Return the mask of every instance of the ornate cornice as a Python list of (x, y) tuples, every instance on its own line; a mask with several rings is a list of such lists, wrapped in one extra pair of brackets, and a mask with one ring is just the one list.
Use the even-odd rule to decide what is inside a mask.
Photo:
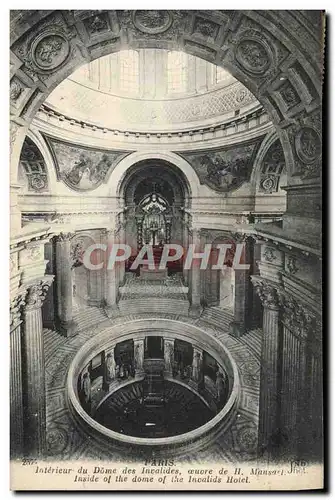
[(148, 130), (143, 131), (112, 129), (93, 124), (65, 116), (44, 104), (38, 112), (34, 120), (34, 125), (43, 132), (63, 140), (68, 136), (64, 134), (69, 130), (73, 139), (85, 137), (91, 139), (87, 146), (94, 147), (94, 138), (106, 140), (106, 148), (112, 142), (122, 148), (143, 147), (147, 148), (150, 144), (170, 144), (174, 150), (184, 149), (189, 146), (194, 149), (195, 144), (201, 145), (205, 139), (208, 145), (217, 145), (218, 141), (228, 146), (232, 142), (238, 142), (255, 139), (269, 132), (273, 126), (267, 114), (262, 107), (253, 110), (241, 116), (230, 118), (216, 124), (188, 127), (181, 130), (175, 128), (168, 131), (152, 131), (148, 123)]

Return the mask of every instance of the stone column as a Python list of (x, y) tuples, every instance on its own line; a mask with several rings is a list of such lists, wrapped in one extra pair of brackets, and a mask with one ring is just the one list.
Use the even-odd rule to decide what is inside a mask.
[(77, 334), (77, 325), (73, 319), (72, 301), (73, 295), (72, 270), (71, 249), (71, 239), (74, 235), (71, 233), (60, 233), (56, 238), (56, 279), (57, 297), (58, 319), (58, 327), (62, 335), (69, 338)]
[(174, 340), (175, 339), (171, 338), (164, 337), (164, 356), (165, 366), (164, 371), (165, 375), (170, 376), (174, 375), (173, 374), (174, 356)]
[[(184, 214), (183, 231), (183, 238), (184, 256), (184, 260), (187, 253), (189, 244), (189, 234), (188, 223), (186, 218), (186, 214)], [(187, 286), (189, 285), (189, 270), (185, 269), (185, 266), (183, 266), (183, 277), (184, 285)]]
[(52, 281), (53, 277), (45, 277), (44, 279), (29, 287), (23, 317), (22, 356), (24, 370), (23, 377), (24, 428), (24, 446), (26, 455), (30, 457), (42, 457), (45, 450), (46, 440), (45, 385), (45, 375), (44, 356), (43, 335), (41, 307), (46, 294)]
[(315, 356), (317, 350), (312, 348), (315, 344), (314, 340), (316, 336), (315, 319), (312, 312), (304, 307), (291, 296), (286, 293), (281, 296), (283, 311), (283, 358), (281, 400), (281, 426), (284, 430), (287, 441), (286, 451), (287, 459), (306, 459), (306, 455), (310, 456), (314, 449), (313, 422), (313, 415), (319, 410), (322, 405), (320, 394), (322, 387), (316, 378), (322, 373), (317, 361), (319, 356)]
[[(193, 259), (190, 272), (191, 274), (191, 288), (190, 301), (189, 316), (196, 318), (200, 316), (202, 311), (201, 300), (201, 280), (200, 259)], [(202, 251), (201, 234), (199, 229), (194, 229), (192, 232), (192, 241), (195, 246), (195, 252), (198, 253)]]
[(192, 373), (190, 381), (190, 385), (194, 387), (197, 390), (201, 389), (203, 385), (204, 378), (203, 367), (203, 351), (197, 347), (193, 346), (193, 354), (192, 369)]
[(145, 338), (144, 337), (142, 338), (137, 338), (134, 342), (134, 358), (135, 372), (135, 376), (140, 376), (144, 374), (144, 369), (143, 365), (144, 361), (144, 342)]
[[(309, 456), (317, 462), (321, 463), (323, 456), (323, 375), (322, 352), (322, 326), (320, 318), (316, 318), (315, 327), (308, 332), (308, 362), (306, 386), (308, 391), (307, 398), (307, 405), (306, 412), (310, 415), (309, 436), (310, 438), (305, 445), (307, 449), (309, 445)], [(306, 450), (300, 450), (301, 455), (306, 454)]]
[[(125, 214), (121, 212), (120, 217), (120, 226), (118, 236), (118, 242), (124, 244), (126, 243), (125, 228), (126, 221), (125, 220)], [(125, 262), (124, 260), (118, 264), (119, 268), (119, 283), (122, 287), (125, 283)]]
[(17, 296), (11, 301), (10, 312), (11, 321), (10, 328), (10, 453), (11, 459), (22, 458), (24, 449), (23, 432), (23, 404), (22, 381), (21, 352), (21, 309), (24, 304), (24, 300), (26, 292), (25, 290), (19, 292)]
[[(232, 335), (238, 338), (245, 334), (250, 327), (252, 315), (251, 311), (252, 299), (252, 287), (250, 279), (250, 269), (239, 269), (234, 267), (235, 282), (234, 293), (235, 293), (234, 300), (234, 320), (231, 324), (231, 331)], [(252, 253), (253, 243), (251, 239), (247, 237), (247, 235), (242, 234), (235, 238), (237, 245), (244, 245), (244, 249), (240, 263), (252, 266)]]
[(279, 451), (282, 445), (282, 437), (279, 431), (279, 419), (280, 403), (279, 405), (280, 377), (281, 369), (280, 365), (282, 356), (281, 350), (281, 327), (279, 319), (280, 307), (276, 288), (259, 277), (253, 276), (252, 281), (263, 303), (263, 337), (261, 361), (260, 393), (259, 408), (259, 422), (258, 451), (260, 459), (268, 461), (278, 456)]
[[(118, 303), (118, 274), (116, 264), (113, 268), (109, 268), (107, 260), (106, 271), (106, 277), (105, 281), (106, 285), (105, 294), (105, 311), (108, 317), (110, 318), (118, 316), (119, 312)], [(116, 240), (116, 236), (114, 230), (106, 231), (106, 242), (108, 247), (107, 256)]]

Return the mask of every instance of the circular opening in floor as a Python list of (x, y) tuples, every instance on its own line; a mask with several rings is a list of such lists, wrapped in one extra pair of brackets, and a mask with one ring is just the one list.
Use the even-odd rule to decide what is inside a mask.
[(94, 419), (103, 426), (114, 431), (131, 436), (146, 438), (153, 438), (174, 436), (189, 432), (203, 425), (215, 416), (215, 410), (211, 409), (206, 401), (188, 388), (178, 383), (162, 379), (153, 381), (146, 379), (140, 382), (135, 382), (115, 392), (103, 401), (94, 415)]
[(199, 328), (179, 321), (153, 318), (132, 321), (122, 325), (122, 333), (119, 325), (107, 328), (84, 345), (77, 354), (70, 368), (68, 382), (68, 395), (71, 409), (89, 435), (119, 443), (142, 446), (183, 446), (203, 439), (215, 438), (216, 432), (221, 432), (228, 427), (234, 415), (238, 400), (238, 374), (236, 364), (227, 350), (219, 341)]

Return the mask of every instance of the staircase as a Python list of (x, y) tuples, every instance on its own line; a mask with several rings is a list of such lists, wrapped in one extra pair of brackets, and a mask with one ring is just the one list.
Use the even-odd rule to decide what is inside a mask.
[(101, 308), (94, 306), (84, 306), (74, 312), (73, 320), (77, 323), (78, 327), (78, 331), (80, 331), (91, 328), (103, 322), (108, 320), (103, 308)]
[(250, 331), (245, 334), (239, 340), (244, 344), (259, 358), (261, 357), (262, 345), (263, 333), (262, 329), (258, 328)]
[(163, 407), (165, 402), (164, 378), (162, 373), (158, 373), (154, 374), (147, 374), (143, 382), (143, 401), (145, 406), (153, 408)]
[(188, 316), (189, 303), (185, 300), (166, 298), (154, 297), (140, 298), (134, 299), (125, 299), (119, 301), (119, 310), (122, 315), (135, 315), (143, 313), (162, 314), (166, 313), (179, 316)]
[(227, 332), (228, 333), (230, 329), (230, 324), (234, 319), (233, 313), (229, 309), (225, 309), (218, 307), (212, 307), (208, 308), (205, 308), (201, 316), (202, 320), (219, 328)]

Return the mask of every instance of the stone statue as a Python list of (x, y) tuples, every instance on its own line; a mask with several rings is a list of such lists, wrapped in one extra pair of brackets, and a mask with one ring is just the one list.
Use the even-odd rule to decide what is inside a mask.
[(116, 371), (116, 365), (114, 357), (115, 356), (111, 353), (110, 352), (107, 356), (106, 360), (107, 380), (110, 381), (115, 379)]
[(194, 357), (193, 359), (192, 372), (192, 377), (195, 382), (200, 382), (202, 377), (201, 376), (202, 366), (202, 362), (201, 357), (199, 352), (197, 352)]
[(86, 372), (83, 376), (82, 387), (83, 393), (83, 397), (84, 409), (89, 413), (90, 413), (91, 407), (91, 382), (90, 377), (88, 372)]
[(165, 354), (165, 370), (172, 373), (173, 368), (174, 354), (174, 346), (170, 342), (166, 342), (164, 348), (166, 349)]
[(226, 388), (226, 378), (224, 373), (219, 369), (217, 373), (216, 381), (216, 385), (217, 399), (219, 403), (223, 402), (224, 396), (225, 398)]
[(143, 342), (141, 343), (136, 343), (135, 348), (134, 356), (135, 360), (135, 370), (142, 370), (143, 368), (143, 353), (144, 355), (143, 348)]

